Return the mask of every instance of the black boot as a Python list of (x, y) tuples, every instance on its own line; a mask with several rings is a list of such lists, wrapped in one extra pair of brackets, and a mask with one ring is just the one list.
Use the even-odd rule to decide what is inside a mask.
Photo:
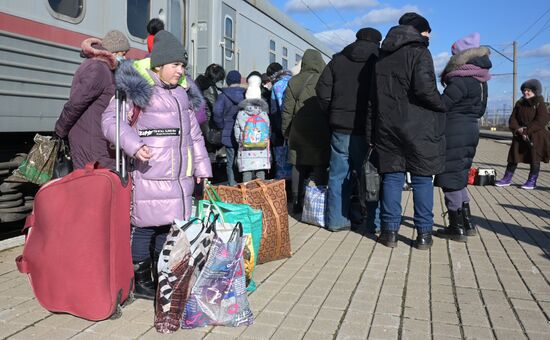
[(471, 212), (469, 204), (469, 202), (463, 202), (462, 207), (463, 226), (465, 235), (470, 236), (475, 236), (476, 234), (476, 230), (474, 225), (472, 224), (471, 219)]
[(136, 298), (138, 298), (150, 300), (154, 300), (156, 291), (156, 288), (153, 283), (151, 275), (151, 260), (150, 258), (140, 262), (133, 262), (134, 269), (135, 283), (135, 289), (134, 294)]
[(386, 246), (386, 247), (393, 248), (397, 247), (397, 233), (396, 231), (392, 231), (382, 230), (382, 231), (378, 238), (378, 242)]
[(158, 285), (158, 262), (160, 254), (159, 252), (155, 251), (153, 251), (152, 264), (151, 271), (153, 279), (153, 283), (154, 287), (157, 287)]
[(418, 234), (415, 242), (414, 243), (414, 247), (420, 250), (426, 250), (430, 249), (433, 243), (431, 231), (427, 233), (420, 233)]
[(466, 242), (467, 238), (464, 231), (463, 222), (463, 214), (461, 209), (456, 210), (458, 211), (453, 211), (449, 210), (448, 213), (449, 220), (449, 224), (447, 228), (439, 229), (437, 232), (438, 236), (450, 239), (454, 241), (461, 242)]

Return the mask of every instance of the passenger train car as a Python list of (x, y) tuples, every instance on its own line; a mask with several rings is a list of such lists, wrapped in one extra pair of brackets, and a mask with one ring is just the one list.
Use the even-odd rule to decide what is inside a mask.
[(308, 32), (271, 5), (268, 0), (31, 0), (1, 0), (0, 5), (0, 143), (2, 158), (6, 158), (6, 147), (11, 147), (10, 152), (20, 151), (15, 146), (17, 140), (29, 141), (34, 133), (52, 131), (55, 123), (69, 94), (72, 77), (82, 60), (79, 55), (81, 41), (90, 36), (101, 37), (111, 29), (118, 29), (127, 35), (131, 43), (130, 58), (140, 58), (146, 55), (146, 26), (151, 17), (159, 17), (165, 22), (166, 28), (180, 39), (189, 52), (191, 73), (195, 77), (213, 62), (223, 65), (226, 70), (239, 69), (244, 76), (253, 70), (264, 71), (269, 63), (277, 61), (287, 68), (293, 67), (307, 48), (317, 48), (327, 60), (333, 53)]

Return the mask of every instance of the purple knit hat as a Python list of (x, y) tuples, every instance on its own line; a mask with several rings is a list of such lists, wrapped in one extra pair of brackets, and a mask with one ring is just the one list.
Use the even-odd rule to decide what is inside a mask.
[(452, 45), (451, 50), (453, 55), (455, 55), (465, 50), (473, 48), (477, 48), (480, 47), (480, 34), (477, 32), (475, 32), (458, 40)]

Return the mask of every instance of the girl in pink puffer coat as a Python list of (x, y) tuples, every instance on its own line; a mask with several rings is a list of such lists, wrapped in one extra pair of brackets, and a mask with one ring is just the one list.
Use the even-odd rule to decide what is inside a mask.
[[(191, 200), (195, 183), (199, 183), (205, 178), (212, 176), (212, 170), (202, 134), (193, 110), (197, 101), (195, 96), (201, 96), (197, 87), (186, 89), (190, 84), (183, 73), (187, 62), (187, 53), (177, 39), (167, 31), (160, 31), (155, 37), (151, 58), (121, 64), (116, 74), (117, 87), (126, 93), (129, 104), (129, 112), (140, 112), (135, 125), (121, 124), (121, 146), (124, 152), (135, 159), (132, 174), (134, 185), (132, 203), (132, 255), (135, 273), (135, 296), (153, 300), (156, 291), (151, 276), (152, 259), (149, 249), (152, 244), (155, 250), (154, 257), (158, 258), (173, 219), (189, 219), (191, 211)], [(103, 114), (102, 121), (102, 129), (107, 139), (113, 143), (115, 139), (115, 101), (113, 100)], [(131, 122), (137, 117), (130, 117)], [(137, 106), (138, 110), (132, 109)]]

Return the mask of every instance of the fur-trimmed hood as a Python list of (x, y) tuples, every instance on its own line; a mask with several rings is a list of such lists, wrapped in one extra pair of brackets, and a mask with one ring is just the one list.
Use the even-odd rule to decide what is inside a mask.
[(101, 44), (102, 42), (100, 39), (92, 37), (84, 40), (81, 45), (81, 56), (92, 59), (99, 60), (106, 63), (111, 70), (116, 70), (118, 63), (114, 55), (110, 52), (103, 48)]
[(254, 99), (246, 99), (240, 102), (238, 106), (239, 110), (241, 110), (248, 111), (246, 107), (258, 107), (261, 111), (268, 112), (268, 106), (266, 102), (262, 99), (252, 98)]
[(490, 61), (488, 57), (490, 56), (490, 50), (484, 46), (480, 46), (482, 47), (468, 49), (461, 52), (451, 57), (441, 74), (442, 79), (450, 72), (457, 70), (461, 66), (467, 64), (472, 63), (479, 67), (488, 69), (492, 66)]
[(190, 102), (191, 108), (195, 113), (205, 108), (206, 102), (202, 93), (198, 87), (195, 82), (190, 76), (190, 75), (186, 73), (187, 83), (187, 89), (186, 87), (188, 97)]
[(274, 84), (284, 77), (286, 76), (291, 77), (292, 77), (292, 73), (290, 71), (286, 70), (281, 70), (279, 71), (278, 71), (271, 76), (270, 77), (272, 84)]
[(520, 105), (529, 106), (534, 106), (541, 105), (545, 106), (546, 104), (544, 100), (544, 97), (540, 95), (535, 95), (535, 96), (528, 99), (524, 97), (522, 97), (516, 102)]
[[(125, 92), (129, 101), (140, 107), (146, 107), (150, 101), (153, 91), (153, 86), (165, 86), (158, 77), (147, 65), (150, 61), (147, 59), (133, 61), (125, 61), (120, 64), (115, 73), (115, 79), (117, 88)], [(186, 74), (177, 86), (181, 86), (186, 90), (189, 100), (192, 109), (196, 112), (203, 108), (205, 104), (205, 100), (201, 92), (193, 80)]]

